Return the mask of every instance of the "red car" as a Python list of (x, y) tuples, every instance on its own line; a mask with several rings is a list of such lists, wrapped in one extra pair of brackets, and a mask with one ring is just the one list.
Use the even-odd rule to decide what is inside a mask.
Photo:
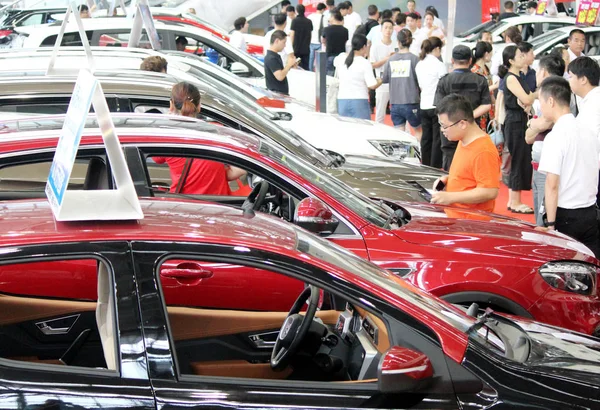
[[(115, 114), (114, 119), (139, 196), (181, 196), (163, 191), (171, 184), (168, 169), (153, 162), (152, 156), (177, 156), (211, 159), (246, 169), (250, 174), (250, 184), (255, 190), (247, 197), (186, 196), (249, 208), (248, 213), (261, 211), (297, 224), (318, 233), (424, 289), (450, 302), (466, 305), (476, 302), (483, 306), (597, 336), (600, 323), (600, 303), (597, 290), (598, 262), (585, 246), (561, 234), (537, 232), (531, 224), (494, 215), (425, 204), (397, 203), (384, 199), (370, 199), (276, 146), (243, 133), (198, 121), (186, 119)], [(174, 300), (218, 308), (228, 306), (248, 310), (285, 308), (297, 295), (300, 284), (276, 281), (260, 272), (227, 265), (212, 265), (206, 268), (213, 274), (199, 279), (165, 273), (167, 291)], [(47, 174), (63, 121), (61, 116), (47, 119), (5, 121), (0, 146), (0, 191), (2, 200), (42, 196)], [(90, 119), (78, 153), (78, 162), (71, 181), (73, 189), (111, 188), (113, 184), (98, 130)], [(88, 297), (94, 290), (94, 283), (87, 280), (84, 268), (64, 267), (45, 280), (32, 275), (31, 291), (47, 292), (50, 285), (57, 296)], [(5, 277), (11, 272), (2, 272), (0, 291), (12, 292)], [(275, 288), (281, 296), (265, 306), (264, 300)], [(187, 269), (187, 260), (174, 261), (173, 269)], [(252, 282), (252, 292), (244, 285)]]
[[(229, 35), (222, 29), (192, 14), (186, 13), (180, 13), (178, 14), (165, 12), (158, 9), (153, 9), (153, 18), (157, 20), (175, 22), (196, 27), (209, 32), (218, 37), (228, 42), (230, 39)], [(247, 52), (252, 55), (256, 55), (262, 59), (264, 48), (262, 44), (255, 44), (247, 43)]]

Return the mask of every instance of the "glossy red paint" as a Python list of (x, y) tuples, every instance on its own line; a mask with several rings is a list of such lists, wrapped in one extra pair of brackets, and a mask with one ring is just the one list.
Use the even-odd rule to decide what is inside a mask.
[[(258, 140), (238, 134), (229, 138), (222, 133), (208, 134), (187, 132), (182, 136), (175, 130), (161, 130), (161, 135), (144, 135), (135, 130), (124, 129), (118, 131), (122, 144), (161, 144), (195, 146), (205, 145), (239, 153), (251, 158), (306, 189), (310, 196), (319, 199), (347, 221), (356, 231), (356, 235), (338, 235), (331, 237), (332, 241), (383, 267), (400, 273), (416, 286), (444, 298), (467, 292), (477, 292), (505, 300), (537, 320), (588, 333), (596, 326), (600, 317), (600, 302), (597, 295), (572, 299), (573, 294), (554, 290), (539, 275), (538, 270), (542, 264), (554, 260), (573, 260), (599, 264), (596, 259), (578, 251), (576, 243), (558, 235), (536, 231), (527, 223), (494, 215), (429, 205), (400, 204), (411, 216), (410, 222), (397, 229), (383, 229), (369, 223), (350, 209), (343, 201), (329, 194), (279, 163), (264, 156), (259, 152)], [(24, 138), (0, 142), (0, 153), (44, 148), (53, 149), (56, 145), (58, 132), (40, 132), (38, 139)], [(92, 131), (82, 139), (82, 145), (101, 144), (101, 138)], [(571, 320), (571, 315), (566, 312), (565, 308), (595, 316)], [(554, 310), (547, 308), (557, 300), (559, 304)], [(556, 292), (565, 299), (555, 298)]]
[(398, 346), (394, 346), (384, 355), (381, 366), (381, 372), (384, 374), (401, 374), (417, 380), (421, 380), (429, 378), (433, 376), (433, 369), (430, 361), (426, 355), (420, 352), (403, 347)]
[(156, 14), (157, 15), (153, 15), (153, 18), (160, 21), (171, 21), (193, 26), (209, 32), (214, 35), (228, 42), (229, 42), (229, 36), (223, 32), (217, 30), (213, 28), (190, 19), (185, 18), (180, 16), (176, 16)]
[[(214, 28), (193, 20), (185, 18), (186, 17), (176, 16), (162, 15), (158, 14), (153, 16), (156, 20), (169, 21), (173, 21), (184, 24), (193, 26), (209, 32), (214, 35), (228, 42), (230, 38), (224, 31), (220, 31)], [(247, 52), (252, 55), (257, 55), (262, 56), (264, 51), (264, 47), (260, 45), (252, 44), (247, 44)], [(279, 106), (274, 108), (280, 108)]]
[[(238, 209), (197, 201), (155, 200), (141, 200), (144, 219), (137, 221), (121, 221), (55, 222), (47, 200), (37, 200), (0, 202), (0, 230), (5, 234), (0, 237), (0, 248), (16, 247), (37, 244), (48, 244), (87, 241), (180, 241), (233, 245), (241, 249), (248, 248), (259, 249), (276, 253), (310, 263), (345, 281), (352, 283), (382, 298), (432, 329), (438, 337), (446, 354), (457, 362), (461, 363), (467, 344), (467, 335), (444, 320), (441, 311), (447, 311), (467, 322), (473, 320), (452, 306), (445, 303), (384, 271), (380, 274), (407, 289), (419, 301), (419, 305), (406, 300), (390, 291), (385, 285), (376, 285), (355, 274), (322, 259), (309, 257), (298, 249), (298, 235), (306, 233), (293, 225), (268, 216), (257, 215), (249, 219)], [(215, 272), (223, 266), (210, 266), (201, 264), (201, 268)], [(171, 261), (167, 268), (187, 262), (180, 259)], [(170, 297), (178, 297), (181, 288)], [(226, 295), (231, 296), (229, 288)]]

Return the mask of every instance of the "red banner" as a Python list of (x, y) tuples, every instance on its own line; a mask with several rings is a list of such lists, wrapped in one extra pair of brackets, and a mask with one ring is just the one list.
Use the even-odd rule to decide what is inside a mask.
[(576, 23), (580, 25), (594, 25), (598, 17), (598, 11), (600, 8), (600, 1), (594, 0), (580, 0), (579, 5), (577, 12)]
[(305, 7), (305, 15), (307, 16), (312, 13), (316, 12), (316, 7), (318, 3), (323, 2), (325, 2), (322, 0), (299, 0), (299, 4), (303, 4)]
[(500, 0), (482, 0), (481, 2), (482, 18), (482, 22), (490, 21), (491, 19), (491, 14), (494, 13), (499, 13), (500, 11)]

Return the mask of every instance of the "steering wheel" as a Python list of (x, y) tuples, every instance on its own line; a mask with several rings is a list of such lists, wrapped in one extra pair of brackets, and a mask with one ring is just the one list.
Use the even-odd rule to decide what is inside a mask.
[[(318, 306), (320, 295), (319, 288), (309, 285), (299, 296), (292, 307), (278, 334), (271, 356), (270, 364), (272, 369), (277, 370), (284, 369), (306, 335), (309, 329), (316, 312)], [(298, 314), (307, 300), (310, 301), (305, 315)]]
[(261, 180), (253, 189), (244, 202), (241, 209), (259, 210), (265, 202), (266, 196), (268, 192), (269, 187), (269, 183), (265, 180)]

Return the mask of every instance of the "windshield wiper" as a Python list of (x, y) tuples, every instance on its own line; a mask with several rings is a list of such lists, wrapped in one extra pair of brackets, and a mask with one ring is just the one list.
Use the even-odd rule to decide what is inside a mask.
[(403, 208), (399, 208), (395, 210), (383, 201), (383, 200), (379, 199), (379, 205), (388, 212), (389, 215), (383, 227), (384, 229), (388, 229), (390, 227), (391, 223), (396, 222), (400, 224), (401, 226), (408, 223), (409, 219), (406, 212)]

